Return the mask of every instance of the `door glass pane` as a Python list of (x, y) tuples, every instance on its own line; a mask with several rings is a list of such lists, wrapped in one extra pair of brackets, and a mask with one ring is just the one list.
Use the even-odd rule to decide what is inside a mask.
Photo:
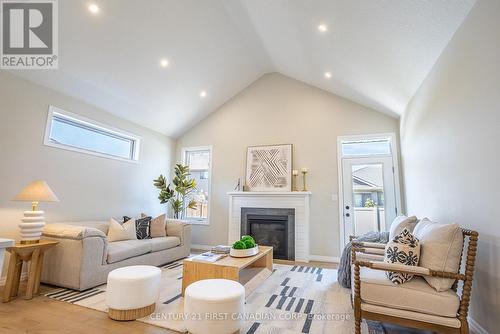
[(355, 235), (360, 235), (372, 231), (380, 231), (385, 229), (385, 214), (383, 168), (383, 164), (360, 164), (358, 165), (352, 165), (351, 174), (352, 172), (352, 189), (353, 199), (352, 198), (353, 211), (352, 209)]

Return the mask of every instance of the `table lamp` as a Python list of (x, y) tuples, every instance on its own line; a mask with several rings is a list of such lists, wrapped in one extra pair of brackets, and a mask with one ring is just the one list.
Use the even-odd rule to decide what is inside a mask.
[(39, 242), (45, 222), (44, 221), (44, 211), (37, 210), (38, 206), (38, 202), (58, 202), (59, 200), (44, 180), (36, 180), (27, 185), (14, 199), (16, 201), (27, 201), (32, 202), (32, 211), (24, 211), (24, 217), (19, 225), (21, 239), (20, 244), (33, 244)]

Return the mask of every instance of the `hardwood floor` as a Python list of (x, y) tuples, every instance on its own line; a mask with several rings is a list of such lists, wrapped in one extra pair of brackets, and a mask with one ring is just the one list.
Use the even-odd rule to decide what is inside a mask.
[[(176, 334), (178, 333), (136, 321), (122, 322), (110, 320), (106, 313), (54, 300), (38, 295), (31, 300), (25, 300), (19, 297), (8, 303), (0, 303), (0, 334), (17, 334), (21, 333), (38, 334), (127, 334)], [(275, 263), (310, 266), (328, 268), (336, 268), (336, 264), (321, 262), (298, 263), (300, 262), (275, 260)], [(48, 287), (41, 285), (41, 293), (47, 291)], [(21, 288), (23, 292), (26, 283), (22, 282)], [(0, 293), (3, 293), (3, 287), (0, 287)]]
[[(8, 303), (0, 303), (0, 333), (5, 334), (17, 334), (21, 333), (38, 334), (123, 334), (161, 334), (176, 334), (178, 333), (136, 321), (125, 322), (111, 321), (105, 313), (55, 300), (42, 296), (38, 296), (30, 300), (25, 300), (19, 297)], [(48, 287), (42, 286), (41, 291), (47, 291)], [(0, 290), (3, 294), (3, 286)], [(24, 291), (23, 285), (21, 290)]]

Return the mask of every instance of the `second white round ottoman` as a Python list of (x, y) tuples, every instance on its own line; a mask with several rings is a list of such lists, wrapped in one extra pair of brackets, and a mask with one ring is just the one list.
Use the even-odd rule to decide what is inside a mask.
[(245, 289), (239, 282), (223, 279), (209, 279), (197, 281), (191, 284), (185, 289), (184, 313), (188, 315), (185, 324), (189, 333), (198, 334), (231, 334), (239, 331), (243, 323), (243, 317), (245, 302)]
[(157, 301), (159, 297), (160, 289), (161, 271), (158, 267), (139, 265), (125, 267), (113, 270), (108, 275), (106, 293), (106, 303), (108, 307), (108, 314), (111, 319), (124, 321), (127, 320), (134, 320), (148, 315), (154, 312)]

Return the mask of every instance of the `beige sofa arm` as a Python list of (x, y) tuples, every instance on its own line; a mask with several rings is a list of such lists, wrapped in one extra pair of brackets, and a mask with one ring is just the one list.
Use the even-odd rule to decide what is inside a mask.
[(106, 235), (101, 231), (95, 228), (83, 226), (65, 224), (61, 223), (52, 223), (46, 225), (43, 230), (43, 236), (52, 238), (67, 239), (80, 240), (91, 237), (99, 237), (105, 239), (107, 239)]
[(190, 245), (191, 241), (191, 225), (187, 223), (184, 223), (180, 221), (172, 220), (167, 220), (166, 225), (166, 232), (167, 236), (175, 236), (180, 238), (181, 245), (186, 245), (184, 244)]

